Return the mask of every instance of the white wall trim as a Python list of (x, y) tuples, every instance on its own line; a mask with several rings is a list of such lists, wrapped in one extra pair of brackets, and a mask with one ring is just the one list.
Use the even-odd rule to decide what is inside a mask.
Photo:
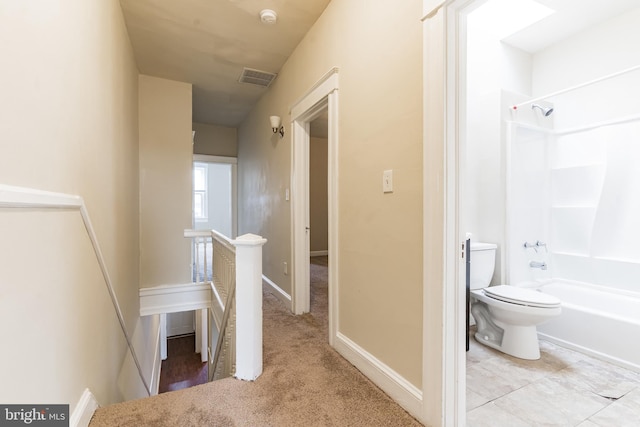
[(150, 383), (151, 395), (155, 395), (159, 394), (159, 387), (161, 370), (162, 358), (162, 338), (163, 340), (162, 324), (159, 318), (157, 331), (155, 335), (156, 340), (155, 340), (153, 360), (153, 365), (151, 374), (150, 379)]
[(95, 397), (87, 387), (84, 391), (73, 412), (70, 416), (69, 423), (69, 427), (88, 427), (91, 419), (99, 405)]
[(388, 366), (376, 358), (347, 337), (338, 331), (335, 342), (335, 347), (337, 351), (365, 375), (408, 412), (419, 420), (422, 420), (423, 404), (422, 391)]
[(208, 282), (199, 284), (194, 283), (170, 285), (162, 285), (153, 287), (143, 288), (139, 289), (140, 303), (140, 315), (142, 316), (205, 309), (211, 307), (211, 286)]
[(38, 208), (79, 209), (84, 205), (83, 200), (80, 196), (44, 191), (28, 188), (3, 185), (0, 185), (0, 207), (7, 208)]
[[(434, 162), (427, 159), (428, 147), (442, 148), (436, 160), (441, 162), (441, 171), (437, 177), (441, 200), (428, 192), (426, 173), (424, 180), (424, 201), (433, 200), (435, 209), (443, 208), (443, 224), (439, 225), (430, 218), (428, 212), (429, 206), (425, 205), (423, 225), (425, 251), (424, 264), (423, 361), (423, 382), (424, 406), (423, 411), (425, 420), (436, 426), (464, 426), (466, 419), (466, 364), (464, 336), (465, 312), (464, 286), (461, 285), (464, 260), (459, 257), (459, 250), (465, 239), (461, 223), (460, 208), (461, 192), (460, 159), (464, 157), (464, 142), (459, 134), (460, 116), (465, 109), (459, 98), (464, 91), (465, 66), (461, 62), (466, 55), (465, 33), (466, 25), (463, 15), (479, 4), (479, 0), (423, 0), (424, 54), (423, 58), (424, 86), (423, 98), (424, 112), (424, 155), (423, 163), (426, 171)], [(442, 268), (442, 283), (436, 284), (426, 282), (430, 259), (426, 256), (428, 231), (435, 226), (443, 228), (443, 238), (441, 242), (443, 261), (441, 265), (431, 265), (432, 269)], [(441, 298), (442, 310), (437, 319), (432, 315), (429, 324), (429, 296), (430, 292)], [(429, 344), (440, 337), (441, 353), (437, 359), (433, 354), (429, 360)], [(431, 376), (434, 384), (428, 384)]]
[(160, 318), (160, 354), (161, 360), (167, 360), (167, 331), (166, 333), (167, 316), (165, 313), (159, 314)]
[(445, 5), (445, 3), (452, 1), (450, 0), (423, 0), (423, 15), (422, 20), (430, 18), (437, 13), (439, 9)]
[(317, 251), (311, 251), (310, 254), (311, 257), (326, 256), (328, 256), (329, 251), (327, 250), (321, 250)]
[(262, 277), (263, 281), (275, 291), (275, 296), (288, 307), (291, 307), (291, 296), (281, 289), (278, 285), (263, 274)]
[(294, 103), (290, 109), (290, 113), (293, 120), (294, 120), (312, 108), (318, 100), (326, 97), (328, 93), (338, 88), (338, 77), (339, 67), (334, 67), (324, 75), (298, 100)]
[(310, 270), (309, 261), (310, 239), (309, 229), (310, 225), (309, 202), (309, 143), (310, 139), (309, 132), (309, 121), (294, 119), (291, 124), (292, 142), (291, 200), (292, 218), (291, 224), (293, 277), (291, 290), (292, 296), (292, 311), (296, 314), (301, 314), (310, 311)]
[(201, 362), (208, 362), (208, 351), (209, 323), (208, 325), (209, 309), (203, 309), (196, 313), (196, 317), (200, 317), (200, 334), (195, 335), (200, 337), (199, 342), (200, 345), (196, 347), (196, 351), (200, 350), (199, 351), (201, 356)]
[(218, 163), (237, 164), (237, 157), (216, 156), (212, 155), (194, 154), (193, 159), (194, 162), (207, 162)]

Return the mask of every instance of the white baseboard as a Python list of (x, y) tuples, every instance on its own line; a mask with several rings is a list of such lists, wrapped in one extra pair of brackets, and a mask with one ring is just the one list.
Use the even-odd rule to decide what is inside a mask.
[(90, 421), (94, 413), (99, 406), (99, 405), (95, 397), (87, 387), (84, 391), (73, 412), (70, 417), (69, 422), (69, 427), (85, 427), (89, 426)]
[(319, 251), (310, 251), (310, 255), (311, 257), (324, 256), (328, 256), (328, 250), (321, 250)]
[(283, 290), (276, 284), (264, 275), (262, 275), (262, 279), (275, 291), (275, 296), (288, 307), (291, 308), (292, 304), (291, 296)]
[(334, 344), (337, 351), (380, 388), (413, 416), (419, 420), (423, 418), (423, 400), (422, 391), (409, 382), (403, 377), (345, 336), (338, 332)]

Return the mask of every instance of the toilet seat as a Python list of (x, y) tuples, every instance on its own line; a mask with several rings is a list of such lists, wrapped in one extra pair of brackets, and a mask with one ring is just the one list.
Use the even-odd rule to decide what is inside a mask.
[(519, 288), (514, 286), (502, 285), (485, 288), (482, 290), (487, 297), (508, 303), (526, 306), (544, 308), (551, 308), (560, 307), (561, 301), (554, 296), (528, 289)]

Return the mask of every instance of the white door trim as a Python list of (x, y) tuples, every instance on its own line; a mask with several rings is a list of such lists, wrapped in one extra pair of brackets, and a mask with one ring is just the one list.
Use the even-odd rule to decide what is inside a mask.
[[(430, 49), (425, 48), (424, 65), (425, 80), (424, 91), (425, 113), (425, 153), (427, 153), (427, 144), (442, 144), (442, 186), (443, 230), (442, 251), (443, 255), (441, 291), (442, 301), (442, 344), (440, 406), (441, 414), (432, 414), (434, 407), (428, 407), (428, 397), (437, 391), (428, 388), (427, 380), (433, 373), (435, 364), (428, 353), (428, 344), (433, 337), (434, 327), (426, 322), (434, 319), (425, 315), (429, 306), (428, 295), (433, 295), (426, 280), (428, 259), (425, 251), (425, 277), (424, 290), (425, 298), (423, 372), (423, 389), (425, 418), (436, 425), (449, 426), (464, 426), (466, 422), (466, 394), (465, 307), (466, 303), (464, 277), (461, 273), (461, 265), (465, 261), (461, 256), (461, 246), (465, 239), (465, 230), (462, 229), (461, 208), (462, 155), (464, 151), (464, 142), (459, 133), (460, 119), (464, 120), (464, 103), (460, 100), (465, 88), (464, 59), (466, 55), (465, 34), (466, 30), (465, 15), (482, 0), (424, 0), (425, 46), (429, 37)], [(425, 240), (428, 228), (434, 229), (425, 205), (424, 222)], [(441, 75), (442, 81), (429, 88), (430, 74)], [(440, 110), (441, 116), (434, 118), (427, 115), (427, 105), (434, 112)], [(425, 174), (424, 199), (434, 198), (426, 192), (433, 190), (428, 187)], [(425, 157), (425, 170), (434, 164)], [(438, 140), (428, 140), (429, 135), (442, 137)]]
[(194, 162), (203, 162), (218, 163), (233, 164), (237, 164), (237, 157), (217, 156), (212, 155), (194, 154), (193, 159)]
[(310, 253), (308, 228), (309, 224), (309, 123), (326, 109), (328, 113), (328, 214), (329, 280), (328, 288), (329, 296), (329, 343), (333, 346), (338, 324), (338, 176), (338, 68), (332, 68), (299, 100), (291, 108), (292, 152), (292, 206), (292, 254), (293, 260), (292, 311), (297, 314), (308, 312), (310, 308), (309, 259)]
[[(237, 183), (238, 180), (237, 175), (237, 157), (218, 156), (198, 154), (194, 154), (193, 157), (192, 164), (196, 162), (210, 163), (231, 164), (231, 194), (232, 198), (231, 205), (232, 211), (231, 216), (232, 224), (231, 228), (232, 232), (232, 236), (226, 236), (235, 240), (238, 234), (237, 229), (238, 218)], [(192, 217), (192, 224), (195, 224), (195, 222)]]

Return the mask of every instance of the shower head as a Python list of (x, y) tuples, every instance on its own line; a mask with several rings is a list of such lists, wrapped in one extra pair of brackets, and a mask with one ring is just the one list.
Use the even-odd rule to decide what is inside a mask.
[(555, 110), (551, 107), (544, 107), (538, 104), (535, 103), (531, 105), (532, 110), (533, 109), (537, 108), (540, 109), (541, 113), (546, 117), (550, 116), (553, 112)]

